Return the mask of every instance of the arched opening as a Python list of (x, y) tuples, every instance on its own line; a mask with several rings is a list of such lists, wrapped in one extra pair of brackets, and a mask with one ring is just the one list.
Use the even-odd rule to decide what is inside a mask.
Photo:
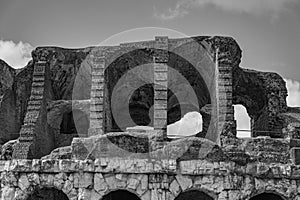
[(68, 134), (76, 136), (86, 136), (88, 133), (89, 124), (89, 120), (86, 114), (83, 112), (79, 110), (72, 110), (74, 111), (64, 113), (62, 117), (62, 121), (60, 125), (60, 133), (63, 134)]
[(53, 188), (36, 188), (33, 193), (28, 196), (27, 200), (69, 200), (69, 199), (65, 193), (60, 190)]
[[(154, 94), (153, 81), (154, 70), (153, 67), (153, 57), (154, 49), (137, 49), (124, 54), (114, 60), (105, 70), (105, 76), (106, 90), (104, 93), (106, 101), (105, 122), (105, 132), (119, 132), (129, 127), (142, 126), (153, 126), (153, 114)], [(168, 69), (167, 124), (169, 125), (181, 120), (187, 113), (195, 111), (201, 113), (200, 109), (206, 105), (211, 103), (211, 96), (207, 85), (199, 71), (189, 61), (174, 53), (168, 51), (169, 55)], [(210, 123), (210, 112), (205, 118), (206, 128), (201, 131), (204, 138), (207, 134), (207, 130)], [(117, 114), (113, 113), (117, 111)], [(128, 113), (129, 106), (129, 115)]]
[(203, 129), (203, 120), (202, 116), (199, 112), (193, 111), (194, 112), (189, 112), (183, 116), (180, 120), (172, 124), (168, 125), (167, 130), (167, 134), (168, 138), (178, 138), (182, 137), (191, 136), (201, 133)]
[(237, 137), (240, 138), (250, 137), (252, 136), (251, 131), (251, 119), (248, 114), (247, 111), (247, 109), (242, 105), (234, 105), (234, 112), (236, 123), (237, 133)]
[(187, 191), (179, 194), (175, 199), (176, 200), (214, 200), (214, 198), (202, 191), (196, 190), (189, 190), (191, 191)]
[(249, 199), (252, 200), (284, 200), (282, 197), (276, 194), (272, 193), (261, 193), (263, 194), (259, 194)]
[(117, 191), (113, 191), (109, 193), (102, 198), (102, 200), (140, 200), (140, 198), (136, 195), (128, 191), (124, 190), (115, 190)]

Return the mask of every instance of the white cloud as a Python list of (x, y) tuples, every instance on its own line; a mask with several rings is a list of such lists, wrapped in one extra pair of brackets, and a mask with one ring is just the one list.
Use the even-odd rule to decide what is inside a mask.
[(21, 41), (17, 43), (15, 43), (12, 41), (10, 41), (0, 40), (0, 59), (4, 60), (6, 62), (11, 66), (14, 68), (20, 68), (26, 66), (26, 65), (31, 59), (31, 52), (33, 49), (33, 48), (30, 44), (26, 43), (24, 43)]
[(187, 136), (194, 135), (201, 131), (202, 129), (202, 125), (203, 123), (201, 114), (197, 112), (190, 112), (186, 114), (185, 114), (183, 118), (180, 120), (172, 124), (168, 125), (167, 129), (168, 135), (168, 136), (173, 137), (176, 135), (177, 136)]
[(300, 83), (299, 81), (289, 80), (291, 79), (286, 79), (286, 86), (288, 90), (288, 94), (287, 101), (288, 106), (295, 107), (300, 107)]
[(297, 0), (179, 0), (174, 8), (169, 8), (166, 12), (162, 13), (158, 13), (156, 9), (155, 10), (154, 16), (162, 20), (169, 20), (181, 17), (183, 17), (189, 13), (192, 8), (199, 8), (211, 5), (215, 6), (217, 8), (225, 11), (241, 13), (246, 13), (254, 15), (268, 14), (274, 19), (278, 18), (279, 14), (287, 9), (286, 5), (290, 3), (297, 2)]

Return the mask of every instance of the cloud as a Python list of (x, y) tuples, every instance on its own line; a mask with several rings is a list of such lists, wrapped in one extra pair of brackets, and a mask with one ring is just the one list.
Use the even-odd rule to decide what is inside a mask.
[(298, 0), (179, 0), (174, 8), (169, 8), (166, 12), (162, 13), (158, 13), (156, 9), (154, 9), (154, 16), (159, 19), (164, 20), (170, 20), (186, 16), (193, 8), (200, 8), (205, 7), (209, 5), (212, 5), (221, 10), (226, 11), (238, 13), (245, 13), (253, 15), (257, 15), (268, 14), (274, 19), (278, 18), (278, 15), (282, 12), (287, 10), (287, 5), (290, 3), (294, 3)]
[(295, 107), (300, 107), (300, 83), (299, 81), (295, 81), (290, 79), (285, 79), (286, 83), (286, 85), (288, 92), (287, 102), (288, 106)]
[(187, 136), (194, 135), (201, 131), (202, 129), (202, 125), (203, 123), (201, 114), (197, 112), (190, 112), (186, 114), (185, 114), (183, 118), (180, 120), (172, 124), (168, 125), (167, 129), (168, 135), (169, 137), (180, 136)]
[(26, 43), (24, 43), (21, 41), (17, 43), (15, 43), (12, 41), (10, 41), (0, 40), (0, 59), (4, 60), (6, 62), (11, 66), (14, 68), (20, 68), (26, 66), (26, 65), (31, 59), (31, 52), (33, 49), (33, 48), (30, 44)]

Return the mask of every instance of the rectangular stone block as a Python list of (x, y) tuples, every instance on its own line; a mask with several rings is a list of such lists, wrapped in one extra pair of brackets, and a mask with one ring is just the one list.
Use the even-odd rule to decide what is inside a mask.
[(167, 91), (161, 90), (155, 90), (154, 93), (154, 99), (157, 100), (167, 100)]
[(103, 102), (103, 97), (99, 97), (97, 98), (92, 98), (91, 101), (91, 105), (96, 105), (103, 104), (104, 100)]
[(154, 128), (166, 128), (167, 124), (167, 119), (154, 119)]
[(31, 95), (43, 95), (44, 91), (44, 88), (37, 88), (31, 91)]
[(98, 127), (102, 127), (102, 119), (96, 120), (98, 119), (91, 119), (90, 122), (90, 127), (95, 127), (93, 128)]
[(300, 147), (293, 147), (290, 151), (290, 156), (292, 161), (295, 165), (299, 165), (300, 163)]
[(92, 76), (104, 76), (104, 71), (103, 70), (99, 71), (93, 70), (92, 72)]
[(219, 79), (232, 79), (232, 74), (221, 74), (223, 73), (219, 74)]
[(155, 63), (154, 66), (154, 71), (157, 72), (167, 72), (168, 71), (168, 67), (167, 64), (161, 63)]
[(98, 84), (93, 84), (91, 88), (91, 90), (103, 90), (104, 86), (104, 84), (102, 83)]
[(92, 100), (94, 98), (100, 97), (99, 98), (103, 97), (104, 92), (102, 91), (104, 90), (98, 90), (96, 91), (92, 90), (91, 92), (91, 96)]
[(105, 57), (103, 56), (93, 56), (92, 61), (91, 59), (93, 66), (97, 65), (97, 67), (100, 67), (104, 68), (105, 66)]
[(219, 91), (220, 93), (225, 92), (232, 92), (233, 89), (232, 86), (219, 86)]
[(232, 88), (232, 80), (230, 79), (226, 79), (224, 80), (219, 80), (218, 83), (219, 87), (222, 86), (231, 86)]
[(95, 83), (100, 82), (104, 82), (104, 74), (98, 73), (92, 73), (92, 83), (95, 82)]
[(33, 82), (32, 85), (32, 87), (44, 87), (44, 82)]
[(154, 103), (154, 109), (167, 109), (167, 101), (163, 100), (155, 100)]
[(91, 105), (90, 107), (90, 111), (93, 112), (101, 112), (102, 114), (103, 109), (103, 105), (99, 104), (101, 105), (97, 104), (99, 105)]
[(167, 90), (168, 85), (168, 81), (166, 80), (158, 81), (160, 80), (155, 80), (154, 83), (155, 83), (154, 88), (166, 88)]
[(43, 99), (43, 95), (31, 95), (30, 97), (30, 101), (38, 101), (41, 102), (39, 101)]
[(169, 58), (168, 53), (163, 51), (163, 50), (158, 49), (156, 50), (155, 51), (154, 59), (155, 63), (167, 63)]
[(92, 111), (90, 114), (90, 118), (93, 119), (103, 119), (103, 112), (101, 111)]
[(33, 76), (33, 82), (42, 82), (46, 79), (45, 78), (44, 76)]
[(156, 118), (165, 119), (167, 118), (167, 110), (161, 110), (155, 109), (154, 112), (154, 116), (155, 120)]
[(166, 72), (154, 72), (154, 83), (157, 81), (167, 81), (168, 79), (168, 73)]

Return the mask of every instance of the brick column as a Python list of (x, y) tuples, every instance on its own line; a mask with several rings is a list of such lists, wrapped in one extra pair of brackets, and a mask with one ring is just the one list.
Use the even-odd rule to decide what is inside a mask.
[(102, 56), (91, 55), (90, 59), (91, 61), (91, 75), (92, 79), (91, 90), (91, 95), (90, 116), (90, 125), (88, 133), (89, 136), (100, 134), (104, 134), (103, 123), (103, 118), (104, 114), (103, 109), (104, 85), (104, 78), (105, 62), (105, 58), (106, 57)]
[(168, 68), (167, 64), (168, 62), (168, 37), (155, 37), (155, 43), (154, 66), (154, 129), (159, 131), (159, 135), (160, 139), (166, 138), (167, 136), (167, 96)]
[(34, 66), (33, 79), (31, 91), (31, 95), (29, 100), (27, 108), (27, 112), (24, 119), (24, 125), (22, 125), (20, 132), (19, 142), (14, 147), (13, 155), (13, 159), (25, 159), (34, 157), (35, 155), (34, 139), (36, 138), (36, 134), (38, 126), (37, 124), (43, 106), (44, 96), (45, 77), (46, 61), (37, 61)]
[[(236, 134), (236, 122), (234, 119), (234, 109), (232, 101), (232, 94), (233, 90), (232, 85), (232, 67), (230, 64), (221, 61), (217, 58), (217, 77), (216, 75), (217, 81), (218, 111), (218, 130), (221, 135), (224, 131), (228, 131), (228, 126), (230, 126), (230, 130), (235, 136)], [(217, 56), (218, 56), (218, 50), (217, 52)]]

